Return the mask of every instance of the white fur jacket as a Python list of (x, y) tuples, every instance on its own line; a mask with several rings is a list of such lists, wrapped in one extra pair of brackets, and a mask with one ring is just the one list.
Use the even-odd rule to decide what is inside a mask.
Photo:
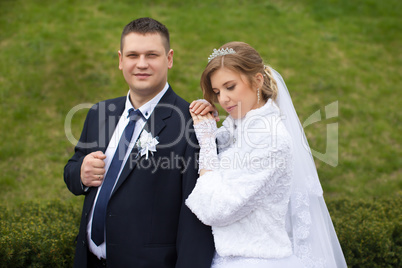
[(285, 228), (285, 219), (289, 201), (292, 167), (292, 152), (291, 139), (280, 117), (279, 109), (271, 99), (262, 107), (248, 112), (245, 117), (240, 120), (235, 120), (229, 116), (223, 123), (217, 134), (219, 167), (200, 176), (194, 189), (186, 201), (186, 205), (191, 209), (204, 224), (212, 226), (216, 250), (220, 256), (237, 256), (263, 258), (280, 258), (290, 256), (292, 252), (291, 244)]

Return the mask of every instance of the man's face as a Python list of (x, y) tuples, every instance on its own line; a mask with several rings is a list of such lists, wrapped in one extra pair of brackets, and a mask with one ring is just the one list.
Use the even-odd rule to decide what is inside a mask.
[(150, 99), (159, 93), (163, 88), (167, 81), (167, 77), (168, 69), (172, 68), (173, 64), (173, 50), (166, 52), (162, 38), (160, 34), (148, 34), (130, 33), (124, 37), (123, 44), (123, 51), (119, 51), (119, 68), (123, 73), (125, 79), (130, 88), (130, 94), (134, 94), (134, 97), (138, 97), (144, 99)]

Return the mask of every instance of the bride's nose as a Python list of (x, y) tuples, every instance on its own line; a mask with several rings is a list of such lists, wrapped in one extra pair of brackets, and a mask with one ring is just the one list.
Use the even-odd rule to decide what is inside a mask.
[(226, 93), (228, 92), (222, 91), (220, 93), (220, 100), (221, 102), (226, 103), (230, 101), (230, 98), (228, 94)]

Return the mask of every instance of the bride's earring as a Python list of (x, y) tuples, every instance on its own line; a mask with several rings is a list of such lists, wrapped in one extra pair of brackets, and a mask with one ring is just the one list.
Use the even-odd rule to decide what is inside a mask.
[(257, 104), (261, 103), (260, 102), (260, 90), (261, 89), (257, 88)]

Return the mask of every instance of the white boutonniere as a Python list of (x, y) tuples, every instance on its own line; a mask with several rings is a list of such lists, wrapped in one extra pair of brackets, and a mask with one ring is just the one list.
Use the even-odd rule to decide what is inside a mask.
[(136, 147), (137, 146), (139, 150), (138, 154), (141, 154), (141, 158), (144, 155), (146, 155), (146, 159), (148, 159), (149, 153), (150, 151), (153, 156), (153, 152), (156, 152), (156, 146), (159, 142), (158, 139), (153, 137), (151, 133), (150, 133), (145, 130), (143, 130), (139, 138), (136, 143)]

